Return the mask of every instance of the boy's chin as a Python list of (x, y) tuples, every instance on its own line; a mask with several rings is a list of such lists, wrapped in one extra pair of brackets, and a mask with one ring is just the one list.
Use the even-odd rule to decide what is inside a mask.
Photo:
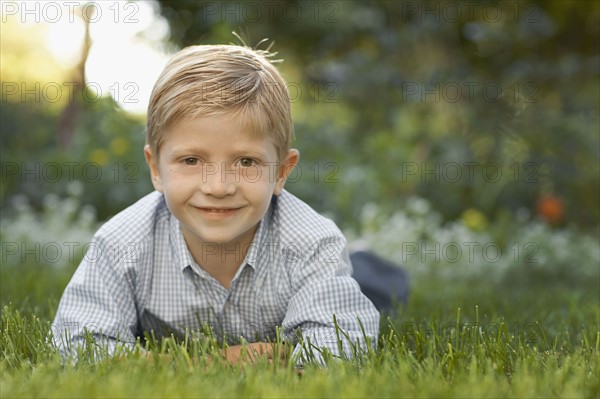
[(230, 233), (221, 233), (215, 232), (206, 234), (201, 232), (191, 232), (193, 235), (194, 241), (208, 248), (218, 246), (233, 246), (238, 245), (249, 232), (246, 232), (239, 235), (234, 234)]

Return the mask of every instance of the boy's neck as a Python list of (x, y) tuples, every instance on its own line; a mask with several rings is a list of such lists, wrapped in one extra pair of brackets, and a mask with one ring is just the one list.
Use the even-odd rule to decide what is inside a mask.
[(242, 264), (254, 237), (256, 230), (247, 236), (243, 240), (220, 244), (214, 243), (204, 244), (196, 242), (193, 238), (186, 237), (184, 232), (184, 239), (192, 257), (199, 266), (222, 284), (225, 288), (229, 289), (233, 278)]
[(227, 248), (221, 248), (217, 253), (203, 254), (197, 258), (202, 262), (197, 261), (195, 256), (192, 254), (197, 264), (219, 282), (228, 290), (234, 277), (241, 265), (245, 257), (247, 250), (242, 252), (241, 248), (239, 251), (227, 250)]

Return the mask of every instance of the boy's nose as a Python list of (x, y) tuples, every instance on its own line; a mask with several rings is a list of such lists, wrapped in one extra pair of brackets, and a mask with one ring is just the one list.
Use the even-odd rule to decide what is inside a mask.
[(205, 166), (200, 187), (201, 191), (205, 194), (220, 197), (234, 194), (236, 190), (236, 184), (237, 180), (233, 170), (227, 170), (226, 166), (222, 164), (211, 163)]

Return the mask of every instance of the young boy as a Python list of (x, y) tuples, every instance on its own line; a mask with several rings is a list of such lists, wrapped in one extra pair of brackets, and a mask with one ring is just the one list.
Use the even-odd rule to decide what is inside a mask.
[[(226, 357), (236, 360), (242, 340), (252, 343), (252, 349), (261, 353), (271, 351), (266, 343), (275, 339), (276, 327), (280, 327), (285, 339), (296, 344), (295, 354), (302, 352), (296, 338), (299, 331), (303, 340), (340, 355), (333, 318), (354, 343), (367, 347), (362, 330), (376, 343), (380, 315), (351, 276), (351, 267), (344, 238), (334, 223), (318, 214), (302, 201), (284, 190), (285, 181), (299, 160), (299, 151), (290, 148), (293, 134), (289, 97), (284, 80), (269, 60), (270, 53), (239, 46), (205, 45), (185, 48), (170, 60), (153, 88), (147, 115), (147, 143), (144, 150), (155, 190), (108, 221), (94, 236), (89, 250), (63, 294), (53, 328), (56, 341), (65, 355), (81, 344), (87, 330), (112, 353), (118, 344), (133, 346), (137, 338), (148, 332), (160, 337), (201, 330), (208, 325), (221, 340), (229, 345)], [(344, 351), (349, 351), (348, 339), (342, 339)]]

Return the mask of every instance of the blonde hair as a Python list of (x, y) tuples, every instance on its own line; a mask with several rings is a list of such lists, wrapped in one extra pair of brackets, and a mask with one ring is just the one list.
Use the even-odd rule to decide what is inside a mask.
[(154, 86), (150, 98), (147, 116), (147, 133), (146, 140), (156, 157), (163, 138), (164, 131), (175, 122), (198, 117), (233, 115), (240, 117), (242, 122), (251, 133), (269, 137), (275, 146), (280, 160), (284, 158), (291, 145), (293, 133), (289, 94), (285, 82), (269, 58), (275, 55), (268, 50), (256, 50), (245, 46), (227, 45), (199, 45), (185, 48), (173, 56), (165, 67)]

